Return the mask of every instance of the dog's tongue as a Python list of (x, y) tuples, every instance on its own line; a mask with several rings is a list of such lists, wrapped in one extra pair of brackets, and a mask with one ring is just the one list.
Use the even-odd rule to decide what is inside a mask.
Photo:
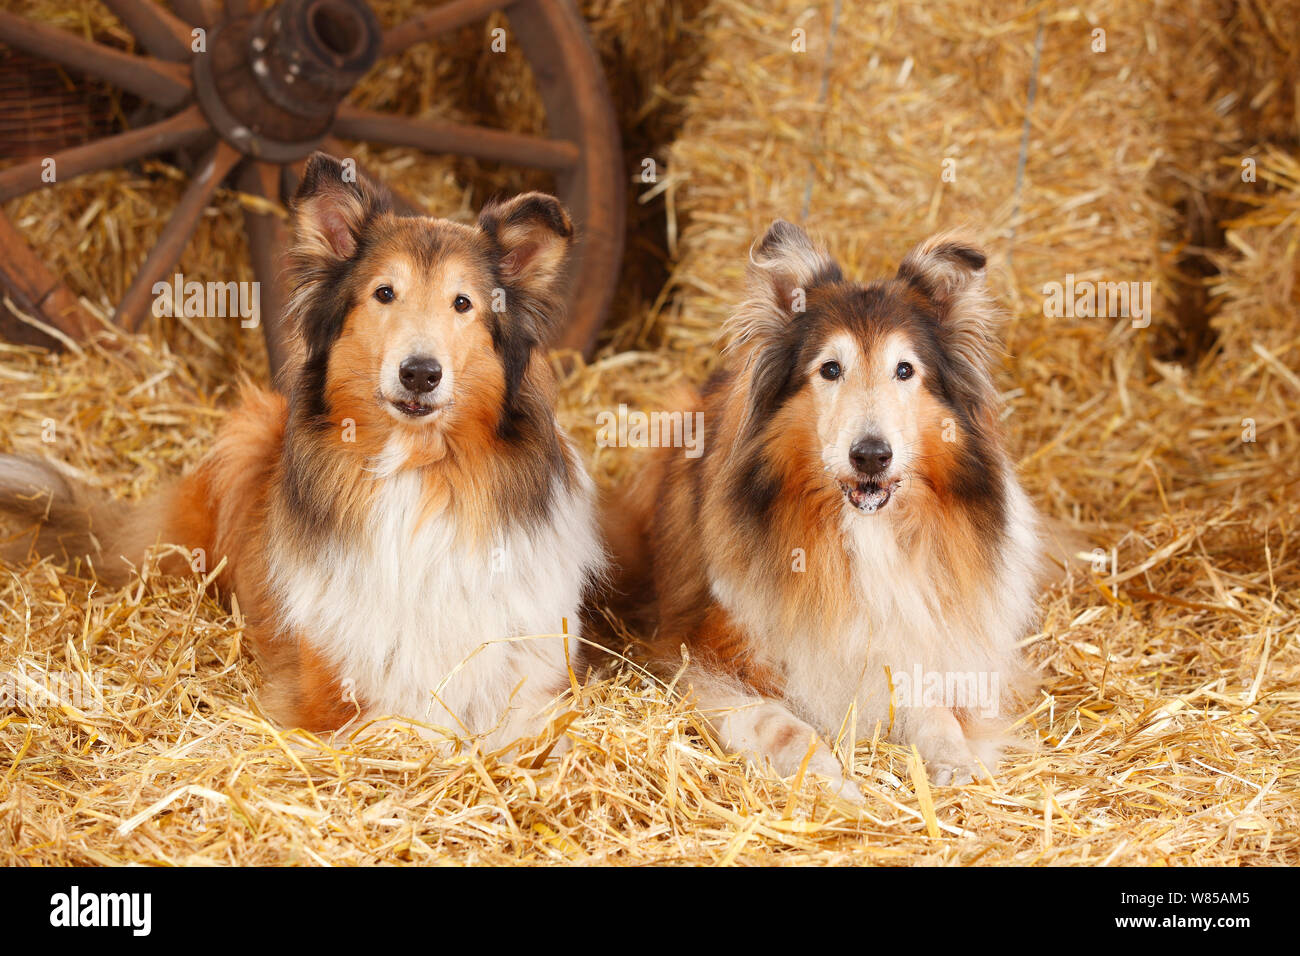
[(888, 498), (890, 493), (888, 489), (871, 483), (871, 485), (859, 486), (851, 490), (848, 496), (851, 504), (856, 508), (867, 513), (871, 513), (878, 509)]

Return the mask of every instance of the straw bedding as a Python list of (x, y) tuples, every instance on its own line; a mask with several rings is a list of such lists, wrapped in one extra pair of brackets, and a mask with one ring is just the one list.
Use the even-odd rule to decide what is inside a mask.
[[(629, 170), (654, 154), (665, 176), (642, 190), (635, 247), (660, 267), (626, 276), (604, 351), (564, 374), (560, 413), (604, 482), (637, 467), (636, 452), (594, 448), (595, 413), (624, 401), (638, 408), (709, 368), (716, 328), (738, 296), (747, 247), (773, 216), (803, 220), (859, 278), (886, 275), (913, 242), (962, 222), (985, 242), (1009, 320), (1000, 385), (1023, 481), (1039, 502), (1115, 566), (1068, 561), (1042, 602), (1042, 628), (1024, 642), (1044, 678), (1039, 700), (1017, 727), (1027, 746), (1004, 762), (995, 785), (930, 789), (908, 752), (859, 727), (855, 765), (868, 799), (859, 811), (798, 780), (788, 787), (715, 750), (692, 713), (636, 673), (580, 688), (564, 702), (573, 751), (540, 763), (545, 740), (510, 762), (474, 752), (447, 759), (397, 730), (377, 739), (324, 741), (269, 725), (256, 710), (257, 669), (240, 651), (240, 615), (201, 593), (201, 582), (143, 575), (119, 593), (46, 562), (5, 569), (0, 582), (0, 672), (85, 672), (104, 690), (82, 705), (0, 711), (0, 860), (10, 863), (488, 863), (1295, 864), (1300, 862), (1297, 433), (1300, 405), (1296, 10), (1252, 4), (1105, 1), (1085, 8), (1023, 7), (954, 0), (922, 5), (852, 4), (824, 5), (713, 3), (587, 3), (629, 140)], [(136, 499), (202, 455), (230, 402), (239, 370), (263, 374), (257, 333), (199, 320), (162, 320), (117, 351), (91, 345), (60, 354), (0, 345), (0, 447), (50, 455), (93, 484)], [(107, 314), (156, 234), (155, 208), (169, 206), (179, 185), (163, 165), (87, 178), (5, 208), (90, 305)], [(359, 96), (382, 109), (481, 116), (524, 130), (543, 122), (519, 62), (474, 70), (468, 44), (377, 67)], [(509, 172), (386, 149), (363, 158), (440, 213), (467, 219), (487, 192), (526, 184)], [(1042, 286), (1075, 278), (1153, 283), (1151, 327), (1120, 318), (1047, 318)], [(198, 277), (247, 278), (233, 222), (241, 197), (223, 192), (179, 268)], [(79, 15), (116, 30), (102, 9), (86, 3)], [(1240, 181), (1242, 158), (1256, 159), (1257, 181)], [(794, 28), (806, 30), (806, 54), (790, 52)], [(1093, 29), (1106, 30), (1106, 53), (1091, 52)], [(376, 4), (389, 20), (413, 4)]]

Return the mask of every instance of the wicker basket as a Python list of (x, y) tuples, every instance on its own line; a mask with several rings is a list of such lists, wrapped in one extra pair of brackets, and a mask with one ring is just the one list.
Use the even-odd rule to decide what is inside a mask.
[(71, 75), (49, 62), (0, 46), (0, 159), (28, 158), (47, 155), (107, 134), (114, 128), (111, 92), (106, 86)]

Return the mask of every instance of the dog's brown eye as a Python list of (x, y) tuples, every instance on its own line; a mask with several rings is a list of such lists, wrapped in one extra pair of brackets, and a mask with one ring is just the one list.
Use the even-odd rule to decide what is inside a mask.
[(899, 362), (896, 368), (896, 377), (900, 380), (906, 380), (912, 377), (914, 373), (914, 369), (912, 365), (906, 362)]
[(378, 301), (386, 304), (392, 302), (395, 298), (395, 293), (391, 286), (386, 285), (382, 285), (375, 290), (374, 294), (374, 298)]
[(842, 370), (840, 364), (834, 361), (828, 361), (821, 366), (820, 373), (825, 380), (835, 380), (842, 376)]
[(473, 306), (468, 297), (461, 295), (457, 295), (453, 302), (453, 307), (457, 313), (465, 313)]

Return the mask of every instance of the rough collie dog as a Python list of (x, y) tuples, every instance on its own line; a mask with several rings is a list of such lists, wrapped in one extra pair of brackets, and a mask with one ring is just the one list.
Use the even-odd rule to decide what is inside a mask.
[(960, 239), (938, 235), (907, 255), (894, 278), (865, 285), (846, 279), (839, 266), (790, 223), (776, 222), (751, 252), (750, 296), (729, 322), (729, 351), (697, 400), (706, 433), (700, 457), (665, 448), (605, 517), (624, 595), (651, 595), (658, 623), (650, 654), (669, 673), (689, 662), (682, 679), (727, 748), (770, 760), (781, 776), (793, 775), (804, 761), (851, 796), (860, 795), (825, 742), (882, 735), (917, 748), (936, 784), (965, 783), (994, 765), (1000, 708), (1025, 675), (1016, 646), (1034, 622), (1039, 558), (1037, 519), (1004, 450), (990, 363), (996, 344), (996, 310), (984, 286), (985, 256)]
[[(267, 711), (288, 725), (328, 731), (356, 719), (389, 714), (423, 723), (446, 735), (492, 734), (493, 742), (511, 742), (569, 681), (562, 621), (569, 620), (569, 653), (576, 654), (579, 608), (584, 590), (603, 564), (590, 480), (554, 415), (554, 377), (541, 346), (559, 319), (563, 276), (574, 230), (558, 200), (535, 192), (484, 208), (476, 226), (394, 214), (387, 194), (363, 179), (346, 182), (341, 164), (319, 153), (311, 158), (294, 202), (294, 242), (287, 261), (293, 289), (289, 310), (299, 342), (286, 397), (248, 386), (209, 454), (173, 490), (136, 508), (97, 500), (45, 462), (0, 456), (0, 500), (8, 511), (36, 521), (35, 550), (89, 557), (101, 578), (119, 581), (156, 541), (177, 544), (212, 568), (227, 559), (216, 583), (236, 596), (248, 620), (246, 634), (268, 677)], [(189, 570), (183, 560), (164, 570)]]

